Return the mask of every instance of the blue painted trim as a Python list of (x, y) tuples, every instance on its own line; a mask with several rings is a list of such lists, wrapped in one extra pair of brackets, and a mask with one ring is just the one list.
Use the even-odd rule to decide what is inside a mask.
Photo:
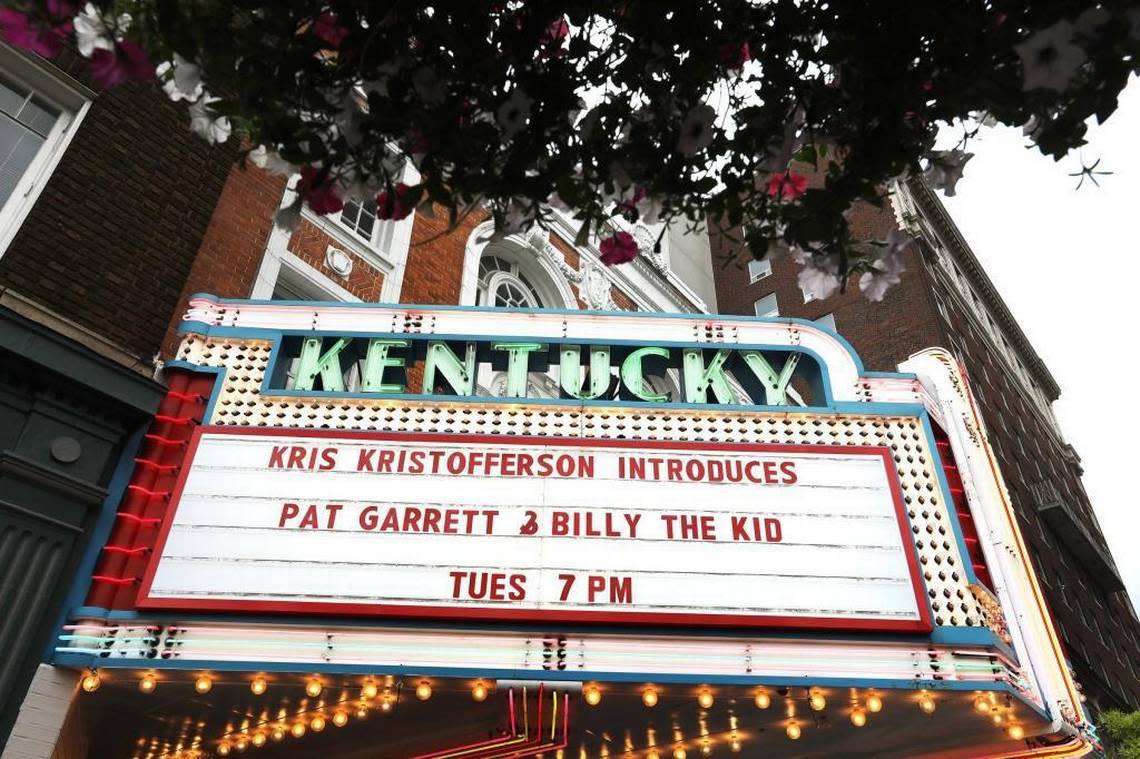
[[(102, 504), (79, 562), (74, 573), (69, 590), (57, 616), (53, 630), (60, 630), (70, 617), (70, 610), (82, 603), (87, 596), (98, 558), (112, 531), (118, 506), (125, 492), (135, 467), (134, 460), (142, 447), (143, 437), (150, 425), (149, 418), (135, 430), (124, 444), (122, 453), (114, 468), (107, 489), (107, 495)], [(41, 657), (44, 662), (51, 661), (56, 641), (52, 639), (48, 643)]]

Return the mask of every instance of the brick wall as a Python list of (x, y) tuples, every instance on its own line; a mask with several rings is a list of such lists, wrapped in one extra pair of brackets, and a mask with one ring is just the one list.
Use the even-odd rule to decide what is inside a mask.
[(221, 297), (244, 298), (250, 295), (272, 227), (273, 216), (281, 201), (287, 179), (263, 171), (248, 163), (244, 166), (234, 163), (229, 168), (224, 186), (210, 219), (192, 267), (182, 287), (177, 303), (167, 315), (163, 354), (166, 358), (174, 355), (178, 341), (176, 331), (191, 295), (204, 291)]
[(454, 305), (459, 303), (462, 270), (467, 241), (476, 226), (490, 217), (484, 212), (473, 212), (463, 219), (455, 230), (448, 232), (447, 212), (437, 208), (435, 218), (416, 213), (400, 298), (401, 303), (432, 305)]
[(376, 302), (380, 300), (384, 277), (382, 273), (357, 256), (348, 251), (353, 261), (352, 269), (347, 277), (339, 275), (326, 262), (326, 256), (329, 245), (341, 249), (345, 247), (315, 225), (303, 219), (297, 230), (291, 235), (288, 246), (288, 250), (340, 286), (365, 302)]
[[(0, 263), (0, 287), (8, 287), (83, 326), (100, 333), (129, 354), (146, 359), (158, 351), (234, 157), (235, 146), (211, 147), (189, 131), (186, 103), (173, 104), (151, 83), (120, 86), (98, 96)], [(67, 54), (62, 57), (62, 67), (79, 71), (83, 67)]]

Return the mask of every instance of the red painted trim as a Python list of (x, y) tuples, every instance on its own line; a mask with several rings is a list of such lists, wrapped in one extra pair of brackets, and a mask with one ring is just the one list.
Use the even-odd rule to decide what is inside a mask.
[[(137, 597), (137, 606), (142, 609), (169, 609), (277, 614), (337, 615), (452, 620), (474, 620), (686, 626), (929, 633), (933, 628), (933, 622), (891, 451), (885, 446), (860, 446), (793, 444), (699, 443), (495, 435), (458, 435), (434, 433), (401, 433), (281, 428), (242, 428), (223, 426), (203, 426), (195, 428), (187, 451)], [(515, 609), (496, 607), (449, 607), (383, 604), (150, 597), (152, 583), (202, 436), (208, 434), (278, 437), (297, 437), (442, 443), (539, 445), (553, 447), (635, 448), (649, 449), (739, 451), (774, 453), (858, 454), (879, 456), (885, 468), (920, 619), (912, 620), (756, 615), (533, 609)]]

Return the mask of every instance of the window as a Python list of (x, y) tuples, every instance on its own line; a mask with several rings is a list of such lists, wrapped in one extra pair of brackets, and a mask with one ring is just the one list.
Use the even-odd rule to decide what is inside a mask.
[(804, 303), (810, 302), (816, 299), (815, 294), (811, 291), (805, 288), (801, 287), (801, 291)]
[(748, 268), (750, 283), (754, 283), (772, 274), (772, 265), (770, 260), (751, 260), (748, 264)]
[(833, 331), (837, 331), (836, 328), (835, 318), (833, 313), (829, 313), (815, 319), (815, 322)]
[(367, 207), (358, 201), (347, 201), (339, 218), (340, 222), (357, 236), (367, 242), (372, 242), (376, 220), (375, 210), (371, 205)]
[(63, 152), (88, 101), (79, 89), (6, 46), (0, 45), (0, 255), (4, 251), (31, 208)]
[(755, 301), (754, 305), (755, 315), (759, 317), (770, 317), (779, 315), (777, 297), (774, 292)]
[(493, 255), (484, 255), (479, 262), (478, 296), (477, 305), (512, 308), (537, 308), (543, 305), (530, 281), (520, 272), (518, 263)]

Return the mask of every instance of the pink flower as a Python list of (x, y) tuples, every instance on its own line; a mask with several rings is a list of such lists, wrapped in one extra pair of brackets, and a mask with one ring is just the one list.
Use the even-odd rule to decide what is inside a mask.
[(807, 188), (807, 179), (802, 175), (789, 171), (773, 175), (767, 186), (767, 194), (772, 198), (793, 200), (803, 195)]
[(92, 81), (103, 90), (128, 81), (148, 81), (155, 76), (155, 67), (141, 46), (129, 39), (117, 43), (114, 52), (100, 48), (95, 49), (91, 57), (90, 70)]
[(611, 237), (604, 240), (599, 244), (602, 262), (608, 266), (626, 263), (637, 257), (639, 251), (635, 239), (627, 232), (621, 231), (616, 233)]
[(721, 46), (719, 50), (719, 57), (722, 63), (730, 70), (739, 70), (751, 59), (749, 46), (747, 42), (741, 43), (727, 43)]
[(569, 25), (565, 18), (563, 17), (552, 22), (545, 30), (541, 39), (542, 44), (547, 45), (559, 45), (567, 36), (569, 32)]
[(390, 220), (397, 221), (405, 218), (414, 211), (414, 206), (408, 197), (408, 193), (412, 188), (404, 183), (398, 183), (393, 187), (391, 192), (387, 190), (382, 191), (376, 196), (377, 218), (384, 220)]
[(0, 9), (0, 37), (12, 45), (47, 58), (52, 58), (59, 52), (65, 35), (71, 28), (70, 20), (55, 27), (46, 27), (32, 21), (24, 14), (14, 9)]
[(340, 212), (343, 208), (343, 201), (337, 194), (333, 183), (326, 174), (319, 182), (315, 182), (319, 171), (316, 167), (308, 166), (302, 169), (298, 190), (311, 210), (318, 215), (325, 215)]
[(336, 15), (330, 12), (326, 12), (317, 17), (311, 25), (310, 30), (313, 34), (333, 48), (337, 48), (343, 40), (349, 33), (348, 29), (338, 23)]

